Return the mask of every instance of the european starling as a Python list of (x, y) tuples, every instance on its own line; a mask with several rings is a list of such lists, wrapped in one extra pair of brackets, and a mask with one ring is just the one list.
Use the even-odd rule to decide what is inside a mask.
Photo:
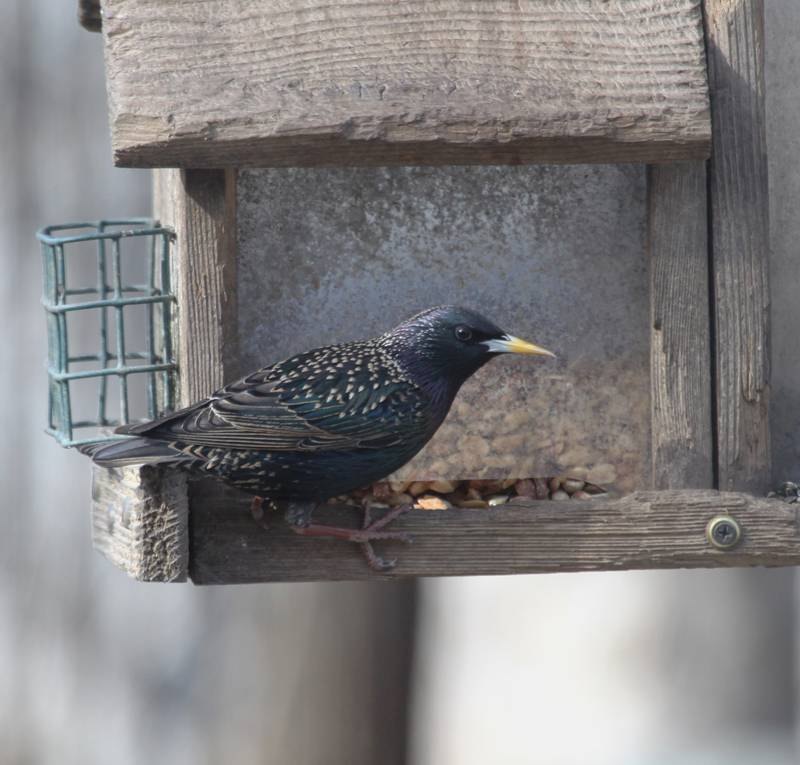
[(461, 385), (491, 358), (502, 353), (553, 355), (548, 351), (510, 335), (474, 311), (454, 306), (440, 306), (421, 312), (377, 338), (315, 349), (263, 368), (227, 386), (205, 400), (152, 422), (123, 426), (116, 431), (137, 437), (85, 449), (98, 465), (109, 467), (143, 463), (173, 465), (225, 481), (255, 496), (254, 507), (264, 500), (288, 502), (287, 521), (298, 534), (330, 536), (360, 543), (374, 569), (392, 567), (374, 554), (370, 542), (380, 539), (409, 539), (405, 534), (383, 530), (389, 522), (410, 507), (396, 508), (372, 523), (366, 507), (363, 529), (355, 530), (311, 523), (314, 505), (368, 485), (400, 468), (422, 449), (443, 422)]

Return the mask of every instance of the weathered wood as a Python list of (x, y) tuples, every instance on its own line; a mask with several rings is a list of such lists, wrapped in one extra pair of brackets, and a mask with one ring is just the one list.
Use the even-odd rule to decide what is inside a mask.
[(182, 405), (188, 405), (207, 396), (233, 378), (238, 369), (238, 347), (236, 329), (236, 187), (234, 171), (212, 170), (188, 170), (184, 171), (160, 171), (155, 178), (155, 211), (161, 222), (174, 228), (177, 236), (173, 263), (178, 302), (176, 349), (180, 375), (180, 400)]
[(185, 474), (147, 466), (136, 466), (109, 470), (94, 466), (93, 471), (92, 510), (92, 540), (95, 549), (133, 578), (142, 581), (182, 582), (186, 580), (189, 556), (187, 527), (188, 505)]
[(114, 161), (119, 165), (201, 167), (592, 162), (656, 162), (708, 157), (710, 133), (700, 0), (627, 0), (622, 4), (585, 0), (485, 0), (477, 4), (450, 0), (367, 0), (240, 3), (233, 0), (103, 0), (104, 34)]
[(770, 482), (769, 385), (768, 189), (765, 132), (763, 61), (763, 5), (761, 0), (705, 0), (713, 133), (713, 153), (710, 166), (710, 196), (715, 329), (718, 487), (762, 492)]
[(704, 163), (682, 163), (648, 168), (648, 246), (651, 263), (651, 381), (653, 487), (658, 489), (713, 488), (713, 453), (711, 368), (706, 185), (706, 169)]
[[(411, 545), (395, 542), (376, 544), (381, 553), (399, 558), (397, 568), (385, 576), (370, 571), (355, 546), (341, 541), (298, 537), (286, 526), (280, 513), (276, 513), (268, 531), (255, 523), (249, 512), (249, 498), (229, 490), (192, 511), (190, 578), (199, 585), (269, 581), (336, 580), (429, 576), (472, 575), (641, 569), (800, 564), (800, 530), (798, 526), (798, 506), (736, 493), (720, 493), (709, 490), (638, 492), (621, 498), (565, 502), (518, 500), (494, 510), (411, 511), (391, 527), (409, 532), (415, 537)], [(706, 525), (714, 516), (724, 513), (732, 515), (743, 528), (743, 541), (728, 553), (715, 549), (706, 541)], [(355, 525), (359, 515), (350, 509), (322, 507), (314, 520)]]

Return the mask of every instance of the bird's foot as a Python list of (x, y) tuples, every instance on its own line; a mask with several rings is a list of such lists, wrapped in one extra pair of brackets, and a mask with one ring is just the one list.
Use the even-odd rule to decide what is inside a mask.
[(769, 492), (767, 496), (782, 499), (788, 503), (796, 503), (800, 498), (800, 484), (788, 481), (783, 483), (774, 491)]
[(384, 571), (392, 568), (397, 564), (395, 559), (387, 560), (382, 558), (375, 553), (372, 542), (377, 541), (395, 540), (409, 543), (413, 540), (407, 532), (385, 531), (385, 527), (402, 514), (412, 509), (410, 505), (393, 508), (376, 520), (371, 520), (371, 511), (368, 505), (364, 507), (364, 520), (361, 529), (356, 529), (312, 523), (310, 519), (315, 506), (308, 504), (290, 503), (286, 512), (286, 520), (291, 529), (299, 535), (328, 537), (357, 543), (361, 545), (366, 559), (371, 568), (378, 571)]
[(381, 530), (401, 515), (411, 510), (413, 505), (403, 505), (393, 508), (376, 520), (371, 520), (371, 506), (367, 501), (363, 509), (363, 515), (362, 533), (369, 533), (372, 537), (361, 542), (361, 548), (369, 567), (376, 571), (386, 571), (396, 567), (397, 558), (386, 559), (376, 554), (372, 545), (373, 539), (396, 539), (408, 543), (412, 543), (412, 537), (404, 532), (382, 532)]

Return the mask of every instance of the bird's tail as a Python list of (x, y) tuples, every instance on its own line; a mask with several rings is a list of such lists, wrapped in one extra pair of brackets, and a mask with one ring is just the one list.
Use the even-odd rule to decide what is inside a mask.
[(193, 459), (167, 442), (141, 437), (135, 437), (111, 442), (105, 441), (85, 444), (77, 447), (80, 452), (87, 455), (97, 464), (103, 467), (120, 467), (137, 464), (176, 464), (189, 462)]

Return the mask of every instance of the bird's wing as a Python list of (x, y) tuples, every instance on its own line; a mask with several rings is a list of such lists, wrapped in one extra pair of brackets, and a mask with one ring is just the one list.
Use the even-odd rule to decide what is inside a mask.
[(431, 421), (425, 395), (383, 359), (380, 363), (367, 354), (354, 358), (335, 351), (348, 346), (334, 346), (293, 358), (262, 370), (224, 388), (206, 400), (155, 422), (127, 427), (124, 432), (194, 445), (272, 451), (342, 450), (356, 448), (383, 448), (430, 433)]

